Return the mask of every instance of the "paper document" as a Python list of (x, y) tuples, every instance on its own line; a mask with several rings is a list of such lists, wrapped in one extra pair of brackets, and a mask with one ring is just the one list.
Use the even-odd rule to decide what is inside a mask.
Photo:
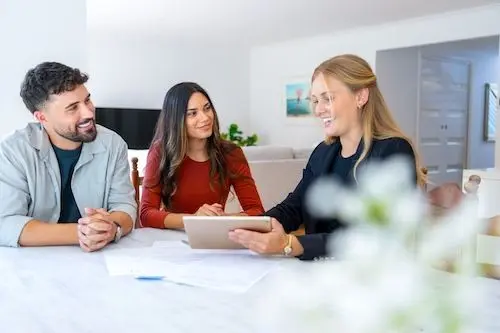
[(130, 275), (143, 278), (152, 277), (161, 277), (166, 280), (177, 283), (213, 289), (217, 289), (238, 292), (245, 292), (273, 269), (277, 267), (283, 259), (274, 257), (266, 257), (258, 255), (248, 250), (194, 250), (180, 241), (156, 243), (153, 247), (142, 248), (120, 249), (110, 251), (105, 254), (105, 259), (109, 275)]

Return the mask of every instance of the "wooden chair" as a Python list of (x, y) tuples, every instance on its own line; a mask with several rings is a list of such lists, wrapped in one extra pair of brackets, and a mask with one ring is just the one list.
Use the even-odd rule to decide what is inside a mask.
[(131, 160), (132, 166), (131, 175), (131, 179), (135, 192), (135, 199), (138, 207), (135, 228), (139, 228), (142, 227), (140, 221), (140, 186), (142, 186), (143, 181), (143, 177), (139, 176), (138, 165), (138, 158), (134, 156)]
[(134, 156), (131, 160), (132, 165), (131, 178), (133, 186), (135, 190), (135, 198), (137, 203), (139, 203), (140, 199), (140, 194), (139, 196), (140, 190), (140, 186), (142, 186), (143, 178), (142, 176), (139, 176), (138, 165), (138, 158)]
[[(421, 170), (425, 177), (427, 177), (428, 173), (428, 169), (426, 167), (422, 167)], [(424, 191), (427, 191), (427, 181), (426, 184), (424, 186)]]

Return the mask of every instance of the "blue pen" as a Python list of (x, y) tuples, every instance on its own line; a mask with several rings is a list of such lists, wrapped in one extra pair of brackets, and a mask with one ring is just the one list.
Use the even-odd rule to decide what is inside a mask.
[(162, 280), (165, 278), (162, 276), (137, 276), (136, 279), (141, 280), (149, 280), (153, 281)]

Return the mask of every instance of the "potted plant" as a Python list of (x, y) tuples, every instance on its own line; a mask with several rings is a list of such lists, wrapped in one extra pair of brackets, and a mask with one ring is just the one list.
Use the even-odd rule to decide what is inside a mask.
[(253, 134), (244, 138), (243, 133), (237, 124), (233, 123), (229, 125), (228, 132), (222, 132), (221, 135), (222, 139), (230, 141), (236, 144), (241, 147), (246, 146), (254, 146), (257, 144), (258, 138), (257, 134)]

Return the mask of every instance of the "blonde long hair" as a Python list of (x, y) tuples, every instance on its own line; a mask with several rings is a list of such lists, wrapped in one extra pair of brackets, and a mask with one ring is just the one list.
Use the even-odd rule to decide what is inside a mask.
[[(361, 117), (363, 132), (363, 150), (354, 167), (354, 176), (359, 165), (366, 157), (372, 145), (374, 139), (380, 140), (391, 138), (401, 138), (406, 140), (412, 147), (415, 157), (417, 180), (418, 186), (425, 187), (426, 177), (421, 166), (419, 155), (411, 139), (405, 135), (396, 122), (391, 113), (377, 85), (376, 77), (368, 63), (363, 59), (355, 55), (349, 54), (344, 54), (329, 59), (320, 64), (314, 71), (312, 77), (312, 81), (320, 74), (333, 77), (338, 80), (344, 83), (352, 92), (356, 92), (366, 87), (369, 91), (368, 100), (361, 109)], [(325, 140), (329, 145), (339, 139), (338, 137), (327, 137)]]

